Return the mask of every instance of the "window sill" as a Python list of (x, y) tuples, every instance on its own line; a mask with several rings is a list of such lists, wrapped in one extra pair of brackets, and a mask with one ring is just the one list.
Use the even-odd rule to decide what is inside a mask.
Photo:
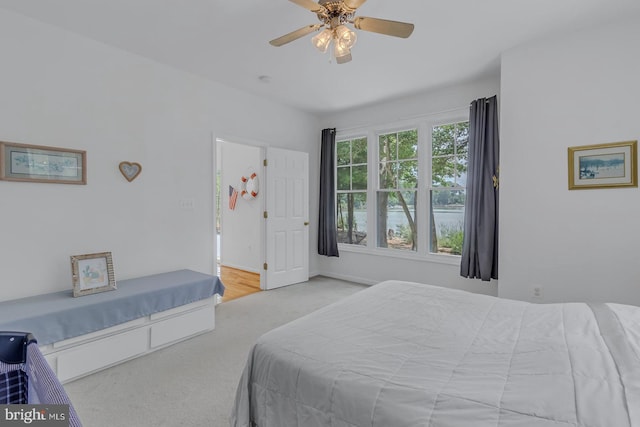
[(427, 255), (416, 253), (412, 251), (406, 251), (390, 249), (376, 248), (370, 248), (362, 246), (343, 244), (338, 244), (339, 251), (343, 252), (360, 253), (358, 254), (403, 259), (414, 261), (434, 263), (453, 265), (460, 265), (461, 256), (457, 255), (435, 254), (427, 254)]

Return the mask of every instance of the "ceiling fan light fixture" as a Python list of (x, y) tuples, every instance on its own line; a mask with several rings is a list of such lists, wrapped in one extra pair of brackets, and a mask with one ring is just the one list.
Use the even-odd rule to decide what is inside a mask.
[(352, 60), (352, 56), (350, 52), (348, 52), (348, 53), (340, 57), (336, 57), (336, 63), (339, 64), (343, 64), (348, 62)]
[(334, 29), (335, 33), (336, 44), (338, 44), (344, 49), (351, 49), (355, 43), (357, 39), (356, 33), (352, 31), (344, 25), (340, 25)]
[(346, 59), (347, 57), (351, 58), (351, 54), (350, 49), (343, 46), (339, 43), (334, 43), (334, 50), (333, 52), (337, 62), (340, 63), (347, 62), (348, 60), (347, 61), (343, 61), (341, 62), (341, 58)]
[(320, 51), (324, 53), (330, 49), (333, 41), (332, 55), (338, 64), (342, 64), (351, 61), (351, 48), (356, 44), (357, 34), (344, 24), (351, 24), (355, 29), (403, 38), (409, 37), (413, 31), (414, 25), (409, 23), (369, 17), (355, 17), (356, 10), (368, 0), (289, 0), (292, 2), (316, 14), (320, 23), (305, 26), (268, 42), (274, 46), (282, 46), (316, 31), (323, 30), (312, 38), (312, 44)]
[(322, 52), (326, 52), (332, 39), (332, 31), (328, 29), (324, 29), (323, 31), (316, 35), (311, 39), (312, 43), (318, 50)]

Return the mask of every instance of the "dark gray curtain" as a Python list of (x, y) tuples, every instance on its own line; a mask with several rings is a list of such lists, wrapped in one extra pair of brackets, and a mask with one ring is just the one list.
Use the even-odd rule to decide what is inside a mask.
[(464, 240), (463, 244), (460, 274), (464, 277), (481, 279), (486, 282), (493, 278), (498, 280), (498, 217), (499, 195), (499, 142), (497, 96), (489, 98), (482, 98), (472, 102), (470, 109), (469, 138), (469, 153), (467, 179), (467, 192), (465, 206)]
[(338, 257), (336, 216), (335, 193), (335, 142), (336, 128), (322, 130), (321, 143), (320, 176), (319, 222), (318, 233), (318, 253), (322, 255)]

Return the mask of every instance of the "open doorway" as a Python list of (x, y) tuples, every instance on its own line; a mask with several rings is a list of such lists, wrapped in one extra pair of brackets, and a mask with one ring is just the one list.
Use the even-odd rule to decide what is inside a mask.
[(262, 162), (264, 157), (262, 147), (216, 139), (216, 215), (215, 222), (218, 274), (226, 287), (223, 302), (260, 291), (262, 269), (264, 257), (263, 246), (263, 194), (259, 185), (263, 170)]

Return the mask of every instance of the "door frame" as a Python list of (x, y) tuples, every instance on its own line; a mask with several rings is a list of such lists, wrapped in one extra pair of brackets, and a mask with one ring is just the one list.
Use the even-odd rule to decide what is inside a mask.
[[(216, 179), (218, 171), (218, 165), (217, 150), (219, 144), (229, 143), (259, 148), (261, 158), (265, 160), (267, 144), (263, 142), (250, 140), (233, 136), (220, 136), (216, 137), (212, 137), (213, 149), (213, 187), (214, 191), (213, 206), (213, 241), (214, 249), (213, 253), (214, 259), (214, 263), (217, 263), (217, 236), (215, 230), (216, 221), (220, 220), (221, 240), (221, 253), (224, 251), (222, 237), (224, 227), (222, 215), (218, 218), (216, 202), (218, 198), (218, 191), (216, 185)], [(266, 227), (263, 221), (260, 230), (260, 241), (254, 246), (260, 248), (260, 259), (266, 259)], [(261, 290), (266, 290), (266, 275), (263, 268), (259, 268)], [(221, 208), (224, 204), (225, 192), (221, 186), (219, 195)], [(264, 213), (266, 209), (266, 197), (260, 197), (261, 209)], [(261, 177), (266, 177), (264, 163), (260, 168)], [(264, 192), (266, 182), (261, 185), (260, 191)], [(214, 265), (214, 275), (217, 275), (217, 265)]]

